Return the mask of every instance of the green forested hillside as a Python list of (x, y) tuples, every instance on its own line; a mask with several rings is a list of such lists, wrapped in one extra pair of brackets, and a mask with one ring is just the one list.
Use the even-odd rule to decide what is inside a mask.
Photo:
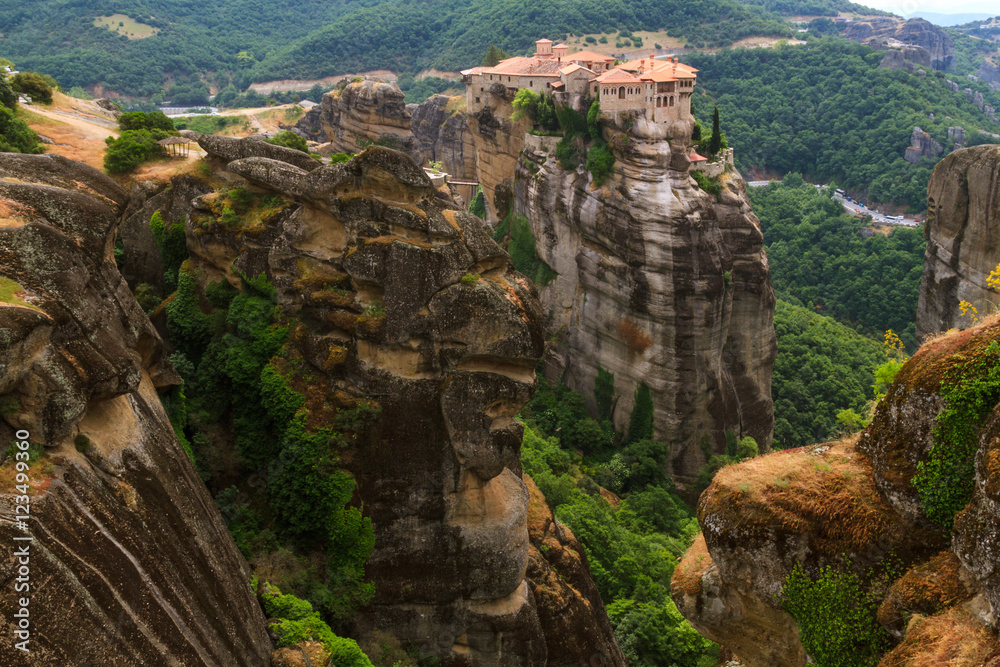
[(886, 361), (882, 344), (831, 319), (804, 308), (779, 300), (776, 305), (775, 320), (778, 348), (772, 382), (775, 418), (774, 447), (781, 449), (808, 445), (826, 440), (836, 435), (838, 425), (836, 417), (841, 410), (850, 409), (865, 415), (865, 404), (873, 398), (872, 384), (875, 369)]
[(961, 81), (960, 86), (981, 89), (987, 102), (1000, 109), (1000, 93), (956, 75), (933, 72), (925, 76), (910, 75), (904, 71), (877, 68), (885, 53), (837, 38), (813, 39), (806, 45), (761, 49), (726, 50), (717, 55), (690, 54), (684, 59), (701, 70), (694, 103), (696, 114), (704, 125), (716, 104), (722, 115), (723, 127), (741, 170), (771, 170), (781, 173), (798, 172), (817, 182), (833, 181), (855, 192), (867, 192), (877, 201), (906, 203), (916, 210), (923, 209), (927, 182), (935, 160), (927, 159), (915, 166), (902, 159), (915, 125), (920, 127), (946, 146), (949, 126), (965, 127), (969, 144), (987, 140), (976, 132), (979, 128), (1000, 133), (1000, 125), (986, 118), (962, 93), (953, 93), (946, 83), (948, 76)]
[[(560, 521), (568, 525), (585, 549), (590, 571), (604, 601), (619, 644), (632, 667), (708, 667), (717, 664), (718, 647), (699, 635), (677, 610), (670, 596), (669, 582), (678, 561), (699, 529), (693, 513), (677, 495), (666, 471), (668, 444), (651, 440), (651, 428), (642, 438), (626, 443), (614, 433), (609, 421), (599, 425), (585, 410), (583, 396), (562, 385), (549, 385), (540, 377), (538, 393), (521, 413), (526, 425), (521, 453), (524, 471), (533, 477)], [(601, 387), (614, 393), (614, 375), (603, 372), (594, 394), (601, 394)], [(600, 492), (599, 484), (623, 498), (618, 508), (611, 505)]]
[(544, 35), (556, 41), (571, 33), (616, 32), (621, 29), (638, 30), (668, 29), (672, 36), (683, 37), (695, 45), (726, 45), (748, 35), (791, 36), (791, 30), (776, 15), (729, 0), (699, 0), (694, 2), (639, 0), (540, 0), (505, 0), (501, 2), (429, 0), (425, 3), (408, 3), (394, 0), (353, 13), (293, 44), (253, 68), (253, 77), (257, 80), (330, 74), (338, 67), (356, 71), (385, 66), (397, 71), (428, 66), (451, 69), (477, 64), (487, 46), (493, 42), (511, 55), (533, 50), (533, 41)]
[[(209, 0), (205, 2), (158, 0), (125, 0), (124, 4), (93, 0), (65, 3), (54, 0), (0, 0), (0, 53), (24, 67), (51, 73), (66, 87), (101, 84), (120, 94), (151, 96), (161, 89), (171, 74), (204, 75), (222, 88), (232, 78), (240, 89), (250, 82), (281, 78), (312, 78), (379, 68), (414, 72), (429, 66), (451, 69), (477, 64), (488, 44), (494, 43), (512, 53), (526, 51), (541, 36), (559, 39), (572, 32), (587, 33), (625, 29), (665, 29), (698, 45), (725, 45), (750, 34), (791, 36), (790, 28), (775, 14), (732, 0), (585, 0), (493, 1), (481, 0), (406, 2), (402, 0), (351, 0), (328, 3), (312, 0), (294, 3), (256, 0)], [(105, 27), (94, 27), (95, 18), (118, 12), (160, 31), (155, 36), (132, 40)]]
[(829, 190), (820, 192), (793, 173), (782, 182), (759, 188), (749, 188), (750, 199), (760, 220), (770, 264), (772, 282), (779, 298), (829, 316), (861, 332), (880, 338), (886, 329), (893, 329), (912, 350), (916, 347), (914, 328), (917, 297), (923, 265), (925, 242), (920, 229), (896, 228), (887, 236), (864, 232), (866, 223), (845, 213), (840, 203), (831, 198)]

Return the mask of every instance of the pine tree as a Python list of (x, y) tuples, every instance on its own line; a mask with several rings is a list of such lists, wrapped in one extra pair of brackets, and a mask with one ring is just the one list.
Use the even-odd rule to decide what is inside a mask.
[(495, 45), (491, 44), (488, 48), (482, 62), (482, 66), (489, 67), (494, 67), (501, 61), (508, 58), (508, 56), (503, 50), (496, 47)]

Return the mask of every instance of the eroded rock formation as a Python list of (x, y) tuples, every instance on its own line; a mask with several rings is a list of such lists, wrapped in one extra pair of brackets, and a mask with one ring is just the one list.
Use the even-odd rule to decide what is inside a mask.
[[(699, 501), (698, 514), (705, 542), (693, 545), (675, 572), (673, 587), (676, 605), (702, 633), (734, 649), (745, 666), (805, 665), (806, 656), (796, 623), (782, 608), (786, 578), (798, 567), (815, 580), (827, 566), (856, 575), (879, 604), (876, 620), (897, 646), (882, 657), (881, 667), (929, 665), (948, 655), (958, 664), (974, 667), (1000, 652), (996, 634), (1000, 626), (1000, 577), (997, 554), (1000, 543), (1000, 447), (1000, 405), (981, 424), (971, 417), (964, 421), (974, 434), (968, 459), (930, 474), (957, 475), (935, 481), (936, 495), (923, 495), (915, 481), (921, 463), (931, 460), (938, 417), (945, 406), (944, 383), (978, 382), (996, 357), (1000, 325), (994, 322), (929, 341), (902, 367), (866, 432), (840, 441), (774, 453), (722, 470)], [(968, 495), (954, 497), (969, 504), (955, 516), (950, 548), (926, 499), (939, 503), (940, 493), (960, 493), (955, 489), (967, 489)]]
[[(851, 22), (843, 35), (848, 39), (870, 45), (874, 48), (884, 48), (888, 40), (895, 40), (911, 46), (922, 48), (927, 54), (927, 64), (937, 70), (946, 70), (953, 67), (955, 60), (953, 40), (944, 30), (921, 18), (913, 18), (903, 21), (895, 17), (880, 17)], [(923, 54), (919, 58), (907, 57), (904, 53), (904, 58), (925, 65)]]
[[(384, 631), (449, 665), (568, 664), (566, 656), (607, 654), (614, 665), (623, 663), (586, 571), (567, 574), (580, 591), (562, 587), (560, 607), (548, 599), (535, 603), (539, 582), (526, 576), (531, 556), (528, 526), (529, 493), (520, 475), (521, 426), (512, 419), (535, 390), (533, 369), (543, 350), (542, 315), (533, 284), (515, 271), (477, 217), (455, 208), (448, 194), (435, 191), (423, 170), (402, 153), (375, 145), (348, 161), (306, 172), (287, 163), (258, 156), (224, 162), (229, 176), (282, 196), (292, 205), (254, 231), (199, 227), (196, 207), (188, 239), (194, 268), (205, 275), (233, 277), (230, 266), (254, 276), (263, 271), (272, 279), (285, 314), (296, 322), (295, 347), (322, 381), (316, 388), (333, 406), (364, 399), (377, 401), (382, 415), (340, 458), (357, 481), (357, 497), (373, 523), (376, 548), (365, 569), (376, 587), (375, 599), (355, 616), (352, 635), (361, 640)], [(557, 610), (570, 610), (573, 624), (602, 631), (573, 637), (574, 647), (562, 651), (564, 627), (545, 620)], [(553, 570), (540, 564), (538, 576), (550, 578)], [(575, 545), (565, 544), (567, 563)]]
[(758, 222), (750, 209), (741, 177), (735, 172), (723, 174), (720, 197), (702, 191), (688, 173), (689, 126), (682, 121), (667, 129), (638, 119), (627, 134), (613, 128), (604, 129), (618, 159), (614, 175), (600, 188), (586, 170), (563, 171), (555, 156), (555, 139), (529, 136), (516, 171), (514, 209), (529, 220), (540, 257), (558, 275), (540, 291), (550, 330), (560, 334), (548, 367), (551, 380), (560, 379), (592, 400), (599, 368), (614, 373), (616, 404), (611, 419), (622, 430), (628, 425), (637, 387), (644, 382), (652, 395), (654, 436), (671, 444), (672, 473), (679, 482), (691, 482), (708, 457), (724, 449), (727, 430), (739, 438), (752, 436), (764, 451), (770, 446), (773, 422), (770, 382), (776, 346), (773, 325), (774, 297)]
[(911, 137), (911, 145), (905, 150), (904, 159), (913, 164), (918, 164), (922, 158), (939, 156), (944, 151), (944, 147), (919, 127), (914, 127)]
[(345, 88), (325, 94), (320, 105), (313, 108), (296, 124), (295, 129), (309, 139), (322, 143), (329, 143), (328, 152), (357, 152), (373, 142), (405, 152), (419, 164), (427, 160), (442, 161), (444, 171), (460, 179), (475, 179), (475, 165), (471, 152), (472, 146), (461, 105), (449, 110), (450, 98), (439, 95), (430, 98), (420, 105), (405, 104), (403, 93), (395, 83), (365, 80), (352, 83)]
[(12, 459), (4, 461), (0, 505), (0, 537), (5, 545), (0, 570), (0, 608), (5, 619), (3, 665), (264, 665), (272, 648), (261, 611), (250, 589), (250, 572), (162, 409), (156, 390), (179, 384), (180, 379), (165, 356), (162, 341), (133, 298), (112, 257), (115, 233), (128, 197), (118, 185), (92, 168), (59, 157), (4, 154), (0, 160), (0, 278), (4, 285), (0, 314), (0, 439), (8, 446), (22, 428), (45, 452), (30, 465), (30, 515), (31, 653), (13, 650), (13, 614), (19, 607), (13, 581), (20, 565), (13, 554), (14, 538), (25, 533), (10, 518), (20, 513)]
[(626, 663), (605, 613), (599, 592), (590, 575), (584, 550), (567, 526), (557, 522), (542, 493), (528, 475), (523, 477), (529, 491), (528, 524), (530, 544), (527, 577), (537, 604), (540, 621), (545, 631), (549, 665), (571, 667), (586, 665), (602, 665), (608, 667), (624, 667)]
[(972, 324), (972, 314), (961, 315), (961, 301), (971, 304), (981, 313), (986, 314), (991, 306), (1000, 303), (1000, 294), (988, 287), (987, 278), (996, 267), (1000, 253), (1000, 148), (991, 144), (954, 151), (936, 165), (928, 186), (928, 210), (925, 232), (927, 247), (916, 317), (916, 332), (918, 337)]

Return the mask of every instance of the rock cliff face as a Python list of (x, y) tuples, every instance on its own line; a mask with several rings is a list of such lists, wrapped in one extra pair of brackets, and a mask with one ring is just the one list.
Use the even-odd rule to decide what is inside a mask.
[(679, 122), (671, 139), (661, 128), (638, 119), (628, 135), (609, 127), (605, 130), (618, 158), (616, 171), (602, 187), (594, 187), (592, 175), (582, 169), (564, 172), (555, 158), (554, 144), (529, 135), (516, 173), (514, 209), (529, 220), (540, 257), (559, 275), (540, 291), (550, 330), (560, 334), (547, 372), (591, 398), (599, 368), (614, 373), (616, 404), (612, 418), (619, 429), (628, 426), (637, 387), (645, 382), (652, 396), (655, 437), (670, 443), (674, 477), (684, 483), (692, 480), (709, 455), (724, 450), (727, 430), (739, 438), (752, 436), (764, 450), (771, 444), (773, 421), (770, 382), (776, 346), (773, 325), (774, 298), (758, 222), (749, 207), (741, 177), (736, 172), (723, 174), (720, 198), (700, 190), (688, 172), (689, 126)]
[(904, 159), (913, 164), (918, 164), (923, 157), (935, 157), (941, 155), (945, 148), (919, 127), (914, 127), (911, 137), (911, 145), (905, 150)]
[(955, 151), (939, 162), (931, 176), (928, 188), (928, 214), (925, 229), (927, 248), (916, 317), (917, 337), (971, 324), (971, 314), (961, 315), (960, 302), (965, 301), (975, 306), (980, 313), (986, 314), (991, 304), (1000, 304), (1000, 294), (989, 289), (986, 281), (1000, 257), (1000, 242), (997, 237), (1000, 226), (1000, 150), (995, 146), (985, 145)]
[[(249, 586), (249, 572), (191, 462), (178, 443), (155, 390), (179, 384), (179, 378), (164, 355), (162, 342), (133, 298), (112, 259), (115, 232), (128, 197), (118, 185), (95, 170), (60, 157), (4, 154), (0, 164), (0, 337), (0, 439), (11, 444), (18, 430), (28, 430), (31, 444), (44, 445), (44, 454), (30, 464), (30, 575), (30, 654), (12, 649), (13, 623), (5, 623), (4, 665), (263, 665), (272, 649), (261, 611)], [(0, 538), (7, 545), (0, 568), (0, 607), (6, 620), (20, 607), (13, 583), (20, 565), (13, 555), (14, 537), (24, 534), (10, 518), (22, 512), (12, 458), (0, 465)]]
[[(955, 60), (953, 40), (940, 28), (923, 19), (914, 18), (903, 21), (894, 17), (881, 17), (863, 21), (854, 21), (843, 34), (846, 38), (862, 43), (870, 44), (874, 48), (885, 48), (886, 40), (893, 39), (908, 45), (922, 48), (927, 52), (928, 64), (936, 70), (946, 70), (952, 68)], [(913, 60), (919, 64), (924, 64), (922, 54), (918, 60), (907, 57), (906, 60)]]
[(463, 112), (448, 110), (450, 98), (437, 95), (418, 105), (405, 105), (403, 92), (395, 84), (367, 80), (352, 83), (341, 91), (333, 91), (324, 95), (321, 104), (309, 111), (294, 127), (309, 139), (330, 145), (330, 152), (357, 152), (373, 141), (405, 152), (419, 164), (426, 160), (440, 161), (447, 173), (462, 179), (475, 179), (475, 166), (471, 152), (472, 146)]
[[(464, 107), (464, 98), (460, 97), (451, 98), (443, 95), (436, 95), (422, 103), (406, 105), (412, 120), (411, 130), (418, 143), (420, 154), (424, 159), (442, 162), (444, 171), (460, 179), (476, 180), (475, 148), (466, 118), (466, 114), (461, 111)], [(448, 110), (451, 104), (458, 107), (455, 111)]]
[(530, 544), (527, 577), (537, 604), (540, 621), (545, 633), (549, 665), (571, 667), (586, 665), (625, 667), (626, 662), (619, 648), (596, 586), (590, 576), (584, 551), (568, 527), (556, 521), (543, 495), (530, 477), (525, 474), (524, 479), (529, 491), (528, 522)]
[(990, 62), (984, 61), (975, 73), (977, 77), (985, 81), (993, 86), (1000, 86), (1000, 67)]
[[(531, 539), (550, 539), (544, 531), (528, 538), (529, 493), (520, 475), (521, 426), (512, 419), (535, 390), (533, 369), (543, 349), (542, 316), (534, 286), (516, 271), (476, 217), (456, 209), (447, 194), (436, 191), (421, 168), (400, 152), (374, 146), (347, 162), (306, 172), (287, 163), (262, 157), (224, 161), (229, 176), (278, 194), (293, 203), (290, 213), (269, 221), (250, 238), (236, 229), (189, 230), (189, 246), (195, 267), (210, 275), (230, 275), (231, 265), (254, 276), (264, 271), (276, 286), (278, 302), (297, 325), (294, 344), (322, 380), (313, 390), (334, 404), (365, 399), (377, 401), (382, 414), (340, 458), (357, 480), (357, 498), (374, 525), (375, 549), (365, 568), (376, 587), (376, 598), (355, 616), (353, 635), (361, 641), (385, 631), (450, 665), (574, 664), (567, 655), (606, 655), (613, 665), (623, 663), (587, 573), (556, 574), (546, 562), (532, 562)], [(562, 582), (566, 575), (576, 591), (561, 583), (559, 602), (535, 599), (543, 580)], [(597, 632), (573, 636), (574, 647), (563, 647), (565, 621)], [(573, 543), (563, 540), (566, 562), (572, 562)]]
[[(929, 665), (951, 655), (951, 664), (975, 667), (999, 655), (1000, 604), (997, 550), (1000, 546), (1000, 455), (1000, 405), (991, 409), (997, 393), (982, 394), (986, 409), (977, 417), (963, 418), (963, 427), (970, 429), (968, 443), (934, 440), (940, 414), (948, 402), (943, 395), (951, 386), (981, 387), (997, 357), (1000, 325), (994, 320), (974, 328), (948, 334), (926, 343), (901, 369), (866, 432), (839, 441), (771, 454), (722, 470), (699, 501), (698, 511), (704, 542), (693, 545), (675, 572), (673, 587), (676, 605), (702, 633), (734, 649), (745, 666), (804, 665), (807, 661), (798, 625), (782, 608), (786, 578), (798, 567), (815, 581), (828, 566), (833, 572), (855, 574), (877, 605), (875, 618), (891, 649), (881, 657), (880, 667)], [(936, 516), (943, 498), (963, 509), (955, 515), (949, 547)], [(918, 486), (914, 481), (922, 463), (930, 466), (931, 486)], [(938, 468), (930, 460), (951, 462)]]

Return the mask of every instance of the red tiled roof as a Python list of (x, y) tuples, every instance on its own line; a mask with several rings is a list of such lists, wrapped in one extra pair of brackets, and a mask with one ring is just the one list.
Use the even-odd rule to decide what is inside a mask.
[(563, 67), (559, 71), (560, 74), (565, 75), (570, 74), (577, 71), (582, 70), (591, 74), (596, 74), (593, 71), (576, 63), (572, 63)]
[(702, 156), (693, 151), (689, 154), (689, 161), (694, 162), (708, 161), (708, 158)]
[(604, 55), (588, 51), (578, 51), (580, 52), (571, 53), (564, 57), (567, 59), (575, 61), (596, 62), (602, 62), (613, 61), (616, 59), (612, 56)]
[(539, 40), (536, 40), (536, 43), (552, 43), (552, 41), (546, 38), (543, 38)]
[(564, 65), (553, 58), (541, 58), (533, 57), (514, 57), (503, 60), (494, 67), (484, 69), (482, 73), (526, 76), (530, 75), (547, 76), (558, 76), (558, 71)]
[(619, 68), (615, 68), (603, 74), (595, 79), (595, 81), (602, 84), (607, 83), (638, 83), (639, 79), (631, 73)]

